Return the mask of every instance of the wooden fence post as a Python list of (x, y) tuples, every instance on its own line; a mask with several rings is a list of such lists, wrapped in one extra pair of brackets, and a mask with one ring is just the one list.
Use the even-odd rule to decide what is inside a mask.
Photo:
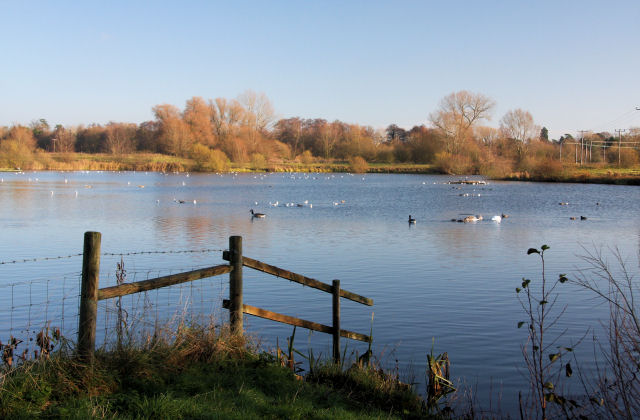
[(243, 288), (242, 269), (243, 265), (242, 256), (242, 236), (230, 236), (229, 243), (230, 264), (233, 269), (230, 273), (229, 295), (230, 305), (230, 321), (232, 334), (243, 335)]
[(101, 243), (101, 232), (85, 232), (84, 237), (81, 293), (79, 316), (78, 337), (77, 351), (80, 359), (86, 362), (92, 362), (94, 354), (95, 346), (97, 311), (99, 280), (99, 274)]
[(332, 285), (332, 290), (333, 328), (333, 358), (335, 363), (339, 363), (340, 359), (340, 280), (333, 280)]

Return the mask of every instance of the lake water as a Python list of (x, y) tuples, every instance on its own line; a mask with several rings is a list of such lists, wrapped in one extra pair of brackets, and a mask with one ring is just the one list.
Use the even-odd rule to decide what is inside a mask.
[[(598, 247), (619, 247), (635, 271), (640, 243), (640, 190), (633, 186), (492, 182), (485, 185), (450, 185), (460, 177), (412, 175), (286, 174), (184, 174), (81, 172), (0, 173), (0, 263), (0, 322), (0, 341), (11, 335), (27, 337), (48, 320), (71, 335), (77, 328), (77, 301), (83, 233), (90, 230), (102, 232), (102, 253), (123, 254), (128, 282), (187, 269), (223, 263), (220, 250), (227, 248), (229, 235), (243, 235), (244, 255), (329, 283), (337, 277), (343, 288), (374, 299), (373, 308), (342, 300), (342, 328), (368, 334), (373, 310), (374, 351), (389, 368), (398, 363), (401, 375), (412, 376), (423, 387), (427, 352), (449, 352), (453, 377), (475, 388), (486, 409), (489, 393), (493, 404), (510, 413), (517, 405), (517, 391), (527, 389), (520, 349), (526, 337), (515, 325), (525, 318), (514, 291), (524, 277), (540, 280), (540, 259), (526, 254), (527, 249), (547, 244), (547, 275), (554, 280), (559, 273), (574, 273), (584, 265), (579, 256)], [(244, 303), (331, 325), (331, 295), (245, 268)], [(228, 276), (221, 276), (127, 300), (142, 323), (175, 314), (211, 314), (226, 320), (220, 301), (227, 296)], [(574, 286), (563, 285), (559, 302), (568, 306), (560, 326), (568, 329), (562, 344), (568, 345), (607, 316), (608, 309)], [(283, 348), (291, 327), (247, 316), (248, 331), (262, 338), (264, 347), (273, 347), (277, 339)], [(311, 344), (316, 354), (330, 355), (330, 336), (298, 329), (295, 344), (304, 353)], [(114, 285), (117, 256), (103, 255), (101, 286)], [(451, 219), (472, 214), (484, 215), (484, 220), (476, 223), (451, 223)], [(366, 351), (366, 345), (344, 339), (348, 351)], [(102, 331), (109, 328), (108, 308), (101, 306)], [(264, 219), (251, 219), (249, 209), (268, 214)], [(499, 223), (489, 219), (504, 212), (510, 216)], [(407, 223), (409, 213), (418, 220), (414, 226)], [(588, 344), (582, 353), (589, 357), (593, 350)]]

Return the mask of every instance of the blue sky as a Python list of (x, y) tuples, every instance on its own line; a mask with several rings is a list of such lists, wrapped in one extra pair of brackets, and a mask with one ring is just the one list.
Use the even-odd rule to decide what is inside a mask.
[(640, 1), (301, 1), (153, 1), (0, 1), (0, 125), (23, 124), (44, 117), (52, 124), (74, 125), (113, 121), (140, 122), (152, 119), (151, 107), (165, 102), (181, 107), (192, 96), (233, 98), (247, 89), (267, 93), (280, 117), (323, 118), (380, 127), (395, 123), (406, 128), (426, 123), (442, 97), (460, 89), (486, 94), (497, 102), (490, 125), (494, 126), (509, 109), (521, 108), (530, 111), (538, 124), (548, 127), (553, 138), (582, 129), (601, 131), (640, 125), (640, 57)]

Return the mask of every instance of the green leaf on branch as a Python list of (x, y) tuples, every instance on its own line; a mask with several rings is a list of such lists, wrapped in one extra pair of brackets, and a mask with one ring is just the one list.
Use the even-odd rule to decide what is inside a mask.
[(557, 353), (553, 354), (554, 353), (548, 355), (548, 356), (551, 363), (555, 362), (559, 357), (560, 359), (561, 353)]
[(541, 300), (539, 303), (540, 305), (544, 305), (548, 303), (549, 302), (545, 300)]
[(548, 245), (543, 245), (542, 244), (541, 249), (544, 251), (550, 248)]
[(533, 253), (535, 253), (540, 254), (540, 253), (537, 249), (533, 248), (529, 248), (527, 252), (527, 255), (529, 255)]
[(527, 288), (527, 287), (531, 281), (531, 280), (523, 278), (522, 287), (523, 288)]
[(564, 283), (569, 279), (566, 276), (566, 274), (560, 274), (558, 280), (560, 283)]
[(554, 386), (552, 382), (545, 382), (543, 386), (544, 388), (553, 390), (554, 388)]
[(517, 328), (521, 328), (525, 323), (524, 321), (520, 321), (519, 323), (518, 321)]
[(516, 293), (519, 293), (522, 289), (517, 287), (516, 288)]

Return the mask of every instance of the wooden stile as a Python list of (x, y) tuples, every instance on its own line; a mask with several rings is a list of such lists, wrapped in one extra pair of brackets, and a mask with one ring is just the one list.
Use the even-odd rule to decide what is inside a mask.
[(108, 299), (160, 288), (197, 280), (209, 277), (230, 273), (233, 268), (229, 265), (220, 265), (211, 267), (156, 278), (132, 283), (126, 283), (121, 285), (104, 288), (98, 291), (98, 300)]
[[(331, 285), (246, 257), (242, 256), (242, 236), (229, 236), (229, 251), (223, 251), (223, 259), (229, 261), (230, 265), (221, 265), (130, 283), (99, 289), (99, 275), (101, 234), (97, 232), (85, 232), (77, 351), (81, 360), (90, 362), (94, 358), (98, 301), (161, 288), (178, 284), (229, 273), (229, 286), (230, 300), (223, 300), (223, 308), (230, 310), (230, 321), (232, 333), (243, 335), (243, 317), (244, 313), (333, 335), (333, 359), (338, 363), (340, 359), (340, 337), (371, 343), (371, 336), (340, 329), (340, 301), (341, 297), (369, 306), (373, 305), (373, 300), (342, 289), (339, 280), (334, 280)], [(243, 266), (257, 270), (332, 294), (333, 327), (285, 315), (243, 304)]]
[[(245, 256), (243, 256), (243, 265), (256, 270), (292, 281), (310, 287), (330, 293), (332, 293), (332, 286), (314, 279), (271, 265), (265, 263)], [(341, 289), (340, 294), (341, 297), (369, 306), (373, 306), (373, 299), (368, 298), (345, 290)], [(224, 254), (223, 258), (228, 260), (228, 254)]]
[[(254, 316), (304, 328), (329, 334), (333, 334), (334, 328), (329, 326), (274, 312), (264, 309), (245, 304), (243, 306), (243, 312)], [(365, 342), (370, 342), (371, 338), (366, 335), (346, 330), (340, 330), (340, 336), (343, 337)], [(230, 309), (231, 305), (229, 300), (225, 299), (223, 302), (223, 308)]]

